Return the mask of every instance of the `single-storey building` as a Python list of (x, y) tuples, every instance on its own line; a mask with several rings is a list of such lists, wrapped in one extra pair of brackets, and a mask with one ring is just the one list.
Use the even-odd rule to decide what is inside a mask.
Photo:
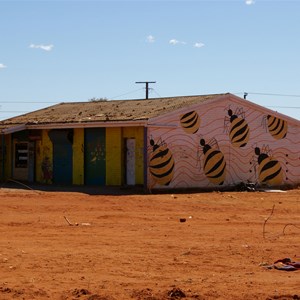
[(260, 185), (275, 186), (294, 186), (300, 184), (300, 121), (258, 105), (229, 93), (221, 94), (162, 98), (139, 100), (108, 101), (104, 100), (83, 102), (62, 103), (9, 119), (0, 122), (0, 179), (5, 180), (10, 179), (48, 184), (69, 185), (89, 185), (108, 186), (141, 185), (147, 189), (210, 188), (231, 187), (241, 183), (253, 182)]

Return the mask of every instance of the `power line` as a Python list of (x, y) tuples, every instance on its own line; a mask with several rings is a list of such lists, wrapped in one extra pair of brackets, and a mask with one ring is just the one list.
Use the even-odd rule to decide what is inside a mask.
[(162, 98), (160, 94), (153, 88), (151, 90), (161, 98)]
[(142, 88), (139, 89), (125, 93), (114, 97), (110, 97), (109, 99), (112, 99), (110, 100), (117, 98), (122, 97), (122, 96), (137, 92), (138, 91), (142, 90)]
[[(61, 103), (61, 101), (53, 102), (43, 102), (25, 101), (26, 102), (20, 101), (0, 101), (1, 104), (11, 104), (9, 103), (18, 104), (57, 104)], [(139, 91), (143, 90), (143, 88), (139, 88), (141, 89), (135, 89), (137, 90), (130, 91), (126, 93), (118, 95), (113, 97), (109, 97), (109, 100), (113, 100), (113, 99), (121, 97)], [(68, 101), (63, 101), (66, 102)], [(74, 101), (69, 101), (72, 102)]]
[(30, 111), (4, 111), (0, 110), (0, 113), (26, 113)]
[(241, 92), (236, 93), (234, 94), (248, 94), (259, 95), (274, 96), (292, 97), (300, 97), (300, 95), (283, 94), (270, 93), (266, 93), (252, 92), (245, 92), (247, 93)]
[(0, 101), (0, 103), (6, 103), (4, 104), (8, 103), (12, 103), (23, 104), (52, 104), (50, 103), (54, 104), (59, 103), (61, 102), (29, 102), (25, 101), (27, 102), (17, 101)]
[[(57, 104), (62, 102), (42, 102), (24, 101), (26, 102), (18, 101), (0, 101), (1, 104)], [(248, 92), (245, 94), (252, 94), (259, 95), (274, 96), (295, 97), (300, 97), (300, 95), (282, 94), (268, 93)], [(300, 106), (265, 106), (269, 108), (292, 109), (300, 109)], [(111, 100), (126, 95), (137, 92), (138, 91), (145, 89), (143, 88), (139, 88), (141, 89), (134, 90), (114, 97), (108, 98), (111, 99)], [(4, 111), (0, 109), (0, 113), (26, 113), (30, 111)], [(147, 88), (152, 91), (156, 94), (161, 98), (161, 95), (153, 88)], [(246, 93), (242, 92), (236, 92), (232, 94), (244, 94)]]
[(265, 107), (272, 108), (277, 108), (292, 109), (300, 109), (300, 107), (298, 106), (292, 106), (294, 107), (286, 106), (267, 106)]

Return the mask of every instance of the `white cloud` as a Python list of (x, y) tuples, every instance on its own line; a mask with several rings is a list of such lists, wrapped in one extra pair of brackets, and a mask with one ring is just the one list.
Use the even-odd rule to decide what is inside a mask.
[(0, 64), (0, 69), (3, 69), (7, 67), (7, 66), (1, 63)]
[(247, 5), (251, 5), (255, 3), (255, 1), (253, 0), (245, 0), (245, 4)]
[(150, 43), (154, 43), (155, 41), (155, 40), (154, 36), (150, 35), (148, 35), (146, 39), (147, 42)]
[(51, 51), (53, 49), (54, 45), (50, 44), (49, 45), (45, 45), (39, 44), (41, 45), (32, 44), (28, 47), (30, 48), (41, 49), (45, 51)]
[(169, 42), (169, 44), (174, 45), (181, 44), (185, 44), (187, 43), (183, 41), (179, 41), (175, 39), (171, 39)]
[(205, 45), (204, 44), (200, 42), (196, 42), (194, 45), (195, 48), (201, 48)]
[(169, 44), (175, 45), (179, 43), (179, 41), (175, 39), (171, 39), (169, 42)]

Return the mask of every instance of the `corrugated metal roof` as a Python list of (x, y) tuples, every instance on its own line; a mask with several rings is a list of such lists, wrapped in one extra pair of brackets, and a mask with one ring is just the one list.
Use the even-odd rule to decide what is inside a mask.
[(32, 125), (51, 124), (80, 123), (103, 122), (111, 121), (109, 122), (128, 121), (147, 120), (150, 118), (156, 117), (171, 111), (190, 105), (203, 102), (226, 94), (213, 94), (211, 95), (185, 96), (179, 97), (157, 98), (138, 100), (117, 100), (77, 102), (62, 103), (39, 110), (28, 113), (23, 115), (0, 121), (0, 127), (2, 129), (21, 124)]

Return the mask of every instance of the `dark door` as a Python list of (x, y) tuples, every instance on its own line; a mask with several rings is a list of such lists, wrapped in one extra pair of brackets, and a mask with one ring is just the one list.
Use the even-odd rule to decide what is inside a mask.
[(68, 185), (72, 184), (73, 159), (72, 143), (73, 141), (73, 130), (50, 130), (49, 136), (53, 144), (53, 184), (61, 184)]
[(105, 150), (105, 128), (86, 128), (85, 131), (85, 139), (84, 143), (85, 147), (84, 155), (85, 167), (85, 184), (90, 185), (105, 185), (106, 181), (106, 168), (105, 155), (106, 157)]

